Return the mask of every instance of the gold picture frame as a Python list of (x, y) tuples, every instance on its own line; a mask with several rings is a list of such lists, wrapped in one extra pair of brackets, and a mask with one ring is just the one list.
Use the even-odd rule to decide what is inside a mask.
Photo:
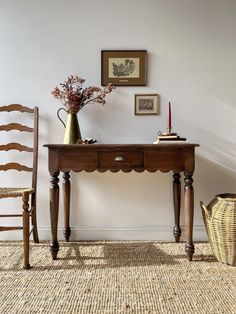
[(135, 115), (159, 115), (160, 113), (159, 95), (157, 94), (135, 94), (134, 101), (135, 105), (134, 103), (135, 111), (134, 109)]
[(101, 50), (101, 85), (104, 86), (111, 83), (115, 86), (146, 86), (147, 82), (146, 78), (147, 66), (147, 50)]

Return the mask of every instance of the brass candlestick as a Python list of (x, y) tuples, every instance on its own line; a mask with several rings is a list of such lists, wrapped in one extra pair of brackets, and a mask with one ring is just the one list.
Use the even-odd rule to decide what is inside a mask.
[(173, 133), (170, 131), (174, 128), (170, 126), (168, 126), (167, 129), (168, 132), (166, 132), (170, 135)]

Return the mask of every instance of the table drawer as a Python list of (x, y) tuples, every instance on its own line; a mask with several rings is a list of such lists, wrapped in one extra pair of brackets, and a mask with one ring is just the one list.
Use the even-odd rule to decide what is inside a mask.
[(104, 169), (125, 169), (129, 169), (142, 168), (144, 164), (144, 156), (143, 151), (130, 152), (126, 151), (99, 151), (98, 154), (98, 167)]

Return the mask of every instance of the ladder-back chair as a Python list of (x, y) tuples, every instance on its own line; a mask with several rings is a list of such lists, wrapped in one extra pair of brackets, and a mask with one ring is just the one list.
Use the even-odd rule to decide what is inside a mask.
[[(34, 107), (33, 109), (17, 104), (12, 104), (10, 105), (0, 107), (0, 114), (4, 113), (10, 115), (9, 113), (15, 111), (19, 114), (19, 118), (24, 122), (24, 114), (28, 116), (32, 114), (33, 128), (20, 123), (9, 123), (4, 125), (0, 125), (0, 131), (18, 131), (22, 132), (22, 140), (24, 139), (23, 132), (31, 132), (33, 139), (33, 147), (30, 147), (22, 143), (11, 142), (0, 146), (0, 151), (16, 150), (19, 152), (28, 152), (32, 154), (33, 160), (32, 165), (29, 167), (16, 162), (11, 162), (4, 164), (0, 164), (0, 171), (4, 171), (13, 170), (31, 172), (32, 174), (32, 185), (28, 187), (0, 187), (0, 199), (5, 198), (14, 198), (21, 197), (23, 210), (21, 214), (10, 214), (8, 208), (0, 217), (22, 217), (22, 226), (0, 226), (0, 231), (15, 230), (23, 230), (24, 263), (24, 268), (30, 268), (29, 259), (29, 242), (30, 234), (33, 233), (33, 238), (35, 243), (39, 242), (37, 226), (36, 211), (36, 199), (37, 177), (38, 151), (38, 107)], [(2, 186), (1, 179), (0, 181), (0, 186)]]

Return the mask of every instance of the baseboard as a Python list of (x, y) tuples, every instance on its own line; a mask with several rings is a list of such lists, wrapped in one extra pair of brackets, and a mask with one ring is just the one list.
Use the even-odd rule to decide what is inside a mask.
[[(71, 240), (146, 240), (169, 241), (174, 241), (173, 231), (173, 226), (165, 225), (139, 225), (137, 226), (81, 226), (71, 227)], [(193, 241), (207, 241), (207, 237), (204, 225), (195, 225), (193, 229)], [(22, 232), (18, 231), (13, 231), (9, 232), (0, 232), (0, 240), (22, 240)], [(43, 227), (39, 227), (39, 236), (40, 240), (47, 240), (51, 239), (51, 235), (50, 228), (47, 226)], [(58, 230), (58, 239), (63, 241), (63, 228), (60, 227)], [(181, 226), (182, 232), (181, 240), (185, 240), (185, 233), (184, 226)]]

